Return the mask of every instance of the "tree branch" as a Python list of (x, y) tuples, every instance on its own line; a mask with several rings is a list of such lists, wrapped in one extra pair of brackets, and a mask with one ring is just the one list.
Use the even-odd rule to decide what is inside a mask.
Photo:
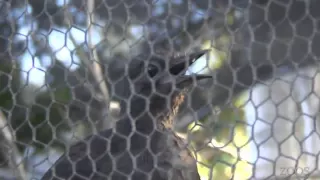
[(16, 164), (18, 160), (17, 155), (19, 155), (19, 152), (17, 147), (14, 142), (15, 138), (13, 137), (15, 137), (7, 122), (7, 120), (2, 111), (0, 111), (0, 126), (2, 130), (1, 132), (1, 136), (4, 138), (5, 144), (2, 144), (2, 147), (7, 151), (3, 153), (6, 154), (8, 158), (10, 168), (15, 172), (16, 176), (19, 180), (23, 180), (27, 177), (25, 172), (23, 163), (17, 166)]

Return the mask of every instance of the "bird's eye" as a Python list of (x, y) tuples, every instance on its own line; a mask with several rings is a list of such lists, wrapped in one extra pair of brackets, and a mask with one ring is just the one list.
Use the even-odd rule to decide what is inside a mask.
[(160, 70), (158, 66), (151, 64), (148, 66), (148, 73), (150, 77), (153, 77), (158, 74)]

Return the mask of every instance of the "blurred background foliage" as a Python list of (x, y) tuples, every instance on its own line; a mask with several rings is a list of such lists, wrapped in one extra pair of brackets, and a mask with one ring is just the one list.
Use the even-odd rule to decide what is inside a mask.
[[(91, 60), (99, 60), (102, 65), (103, 78), (107, 83), (111, 100), (124, 102), (114, 94), (122, 88), (120, 84), (108, 84), (108, 79), (122, 78), (117, 73), (107, 77), (107, 72), (136, 54), (152, 52), (184, 52), (201, 49), (212, 48), (211, 53), (202, 61), (197, 69), (202, 65), (206, 67), (202, 72), (209, 73), (222, 66), (228, 56), (227, 52), (232, 40), (231, 35), (241, 24), (242, 13), (248, 2), (244, 0), (225, 1), (221, 0), (199, 0), (195, 1), (167, 0), (121, 0), (97, 0), (93, 1), (75, 0), (10, 0), (0, 2), (0, 108), (5, 117), (4, 120), (15, 136), (14, 142), (20, 152), (16, 156), (28, 177), (40, 177), (49, 166), (47, 160), (54, 161), (65, 149), (67, 145), (100, 127), (106, 128), (112, 126), (112, 122), (106, 111), (107, 107), (103, 97), (103, 93), (99, 87), (100, 83), (94, 77), (94, 72), (90, 70)], [(210, 92), (210, 82), (205, 82), (194, 89), (188, 101), (184, 106), (177, 123), (177, 131), (189, 137), (192, 141), (191, 146), (195, 149), (200, 174), (202, 179), (246, 179), (251, 176), (252, 165), (239, 157), (239, 153), (250, 153), (246, 145), (249, 140), (246, 131), (246, 122), (243, 109), (241, 104), (245, 103), (244, 98), (236, 99), (229, 107), (215, 108), (216, 113), (195, 122), (184, 122), (184, 115), (192, 109), (196, 109), (207, 103)], [(11, 179), (13, 175), (8, 158), (8, 152), (1, 151), (1, 179)], [(90, 2), (93, 6), (93, 12), (88, 13)]]

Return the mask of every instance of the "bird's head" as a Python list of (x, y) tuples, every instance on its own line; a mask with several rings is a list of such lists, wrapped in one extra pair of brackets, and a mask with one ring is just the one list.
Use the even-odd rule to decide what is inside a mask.
[(207, 50), (203, 50), (201, 51), (187, 54), (165, 57), (166, 56), (161, 57), (156, 55), (152, 55), (149, 57), (145, 55), (140, 55), (134, 58), (123, 67), (122, 73), (118, 75), (118, 79), (114, 86), (113, 91), (115, 95), (122, 98), (126, 103), (127, 109), (126, 113), (128, 113), (134, 118), (142, 114), (147, 111), (151, 113), (153, 116), (170, 111), (177, 102), (176, 98), (192, 86), (194, 81), (204, 79), (210, 78), (213, 76), (199, 75), (186, 75), (188, 68), (197, 60), (206, 53), (209, 51)]

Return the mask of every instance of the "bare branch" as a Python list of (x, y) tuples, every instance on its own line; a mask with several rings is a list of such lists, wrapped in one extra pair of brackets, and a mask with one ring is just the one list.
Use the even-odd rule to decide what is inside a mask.
[(90, 50), (90, 55), (94, 60), (91, 68), (92, 72), (100, 86), (99, 86), (104, 96), (106, 102), (108, 103), (109, 101), (109, 94), (106, 83), (105, 84), (104, 78), (100, 64), (101, 63), (97, 54), (97, 52), (92, 43), (92, 38), (94, 35), (93, 29), (92, 29), (91, 25), (95, 18), (93, 13), (94, 7), (94, 0), (90, 0), (89, 2), (88, 0), (88, 5), (87, 24), (89, 36), (88, 37), (88, 42), (89, 46), (92, 51), (92, 53)]
[[(17, 157), (19, 153), (18, 149), (14, 142), (15, 141), (15, 137), (13, 132), (10, 128), (7, 122), (7, 120), (2, 111), (0, 111), (0, 126), (2, 130), (1, 136), (3, 136), (5, 142), (6, 143), (1, 146), (5, 148), (6, 148), (6, 152), (3, 152), (7, 155), (9, 163), (10, 168), (15, 171), (16, 177), (20, 180), (24, 180), (26, 176), (25, 168), (24, 167), (23, 163), (22, 163), (19, 165), (16, 164), (18, 160), (17, 161), (18, 158)], [(18, 165), (18, 169), (17, 167)]]
[[(96, 50), (92, 42), (92, 38), (94, 35), (93, 29), (91, 25), (95, 18), (93, 11), (94, 11), (94, 0), (89, 0), (88, 3), (87, 21), (88, 35), (88, 45), (90, 49), (90, 59), (93, 59), (91, 66), (89, 66), (96, 80), (103, 95), (103, 97), (107, 106), (108, 111), (109, 110), (106, 114), (110, 114), (109, 113), (111, 109), (109, 97), (109, 93), (107, 87), (107, 85), (104, 79), (105, 78), (102, 72), (102, 69), (100, 65), (101, 63)], [(110, 123), (104, 120), (101, 121), (103, 129), (109, 128), (110, 124)], [(112, 117), (108, 115), (108, 121), (109, 121), (113, 122)]]

